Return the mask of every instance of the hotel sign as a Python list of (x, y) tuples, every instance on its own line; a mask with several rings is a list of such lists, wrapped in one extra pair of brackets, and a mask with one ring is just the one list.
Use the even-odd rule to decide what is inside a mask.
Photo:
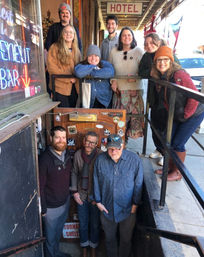
[(137, 3), (117, 2), (108, 2), (107, 5), (107, 13), (110, 14), (122, 14), (137, 15), (141, 15), (142, 13), (142, 3)]

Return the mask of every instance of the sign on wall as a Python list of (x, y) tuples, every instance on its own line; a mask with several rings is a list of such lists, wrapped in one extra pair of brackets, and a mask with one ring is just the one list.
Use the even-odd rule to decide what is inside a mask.
[(5, 0), (0, 2), (0, 109), (17, 103), (23, 101), (27, 98), (36, 96), (42, 93), (43, 89), (45, 89), (44, 70), (43, 57), (41, 25), (38, 12), (40, 11), (34, 8), (35, 3), (31, 0), (22, 3), (22, 7), (18, 2), (14, 4), (14, 1)]
[(63, 233), (63, 238), (67, 238), (71, 239), (75, 238), (79, 238), (79, 222), (68, 222), (70, 223), (66, 223), (64, 224)]
[(108, 2), (107, 5), (107, 13), (110, 14), (126, 14), (137, 15), (141, 15), (142, 13), (142, 3), (137, 3), (117, 2)]

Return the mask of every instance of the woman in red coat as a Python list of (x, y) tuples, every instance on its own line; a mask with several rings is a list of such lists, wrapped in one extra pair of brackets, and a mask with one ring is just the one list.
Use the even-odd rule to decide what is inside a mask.
[[(171, 146), (178, 156), (182, 162), (184, 162), (186, 154), (185, 144), (191, 136), (202, 121), (204, 117), (204, 105), (193, 99), (187, 97), (182, 94), (177, 92), (176, 97), (174, 117), (172, 132)], [(181, 66), (174, 62), (174, 59), (172, 51), (169, 47), (165, 46), (161, 46), (155, 54), (154, 60), (154, 64), (151, 73), (151, 77), (172, 82), (177, 84), (197, 91), (197, 89), (193, 83), (189, 75), (186, 71), (181, 68)], [(161, 101), (164, 105), (168, 111), (169, 105), (170, 89), (156, 85), (159, 96)], [(169, 163), (169, 168), (168, 181), (173, 181), (179, 180), (183, 177), (171, 159)]]

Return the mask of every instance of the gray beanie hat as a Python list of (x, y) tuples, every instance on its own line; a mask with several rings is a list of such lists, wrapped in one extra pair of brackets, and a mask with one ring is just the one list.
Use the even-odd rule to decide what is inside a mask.
[(72, 13), (70, 5), (69, 5), (65, 3), (61, 3), (58, 9), (58, 11), (59, 13), (64, 10), (68, 10), (72, 16)]
[(97, 55), (100, 59), (101, 57), (101, 55), (99, 47), (96, 45), (93, 44), (89, 46), (87, 52), (87, 57), (91, 55)]

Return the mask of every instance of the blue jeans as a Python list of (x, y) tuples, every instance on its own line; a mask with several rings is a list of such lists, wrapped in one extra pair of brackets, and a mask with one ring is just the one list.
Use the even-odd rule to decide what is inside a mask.
[(44, 218), (45, 232), (46, 239), (45, 246), (45, 256), (48, 257), (60, 257), (67, 256), (64, 254), (59, 252), (59, 243), (62, 233), (65, 222), (68, 216), (69, 207), (70, 203), (70, 196), (69, 196), (66, 203), (62, 206), (55, 208), (47, 208), (47, 212)]
[(195, 131), (202, 121), (204, 117), (204, 112), (200, 114), (201, 115), (190, 117), (187, 121), (183, 122), (174, 122), (173, 125), (172, 132), (172, 136), (171, 145), (174, 150), (178, 152), (184, 152), (185, 150), (185, 145), (188, 140)]
[(79, 222), (80, 226), (79, 227), (80, 243), (81, 247), (85, 247), (89, 246), (95, 249), (98, 245), (99, 240), (100, 222), (100, 212), (97, 207), (97, 206), (92, 204), (92, 203), (85, 200), (84, 202), (83, 200), (83, 205), (78, 205), (78, 212)]

